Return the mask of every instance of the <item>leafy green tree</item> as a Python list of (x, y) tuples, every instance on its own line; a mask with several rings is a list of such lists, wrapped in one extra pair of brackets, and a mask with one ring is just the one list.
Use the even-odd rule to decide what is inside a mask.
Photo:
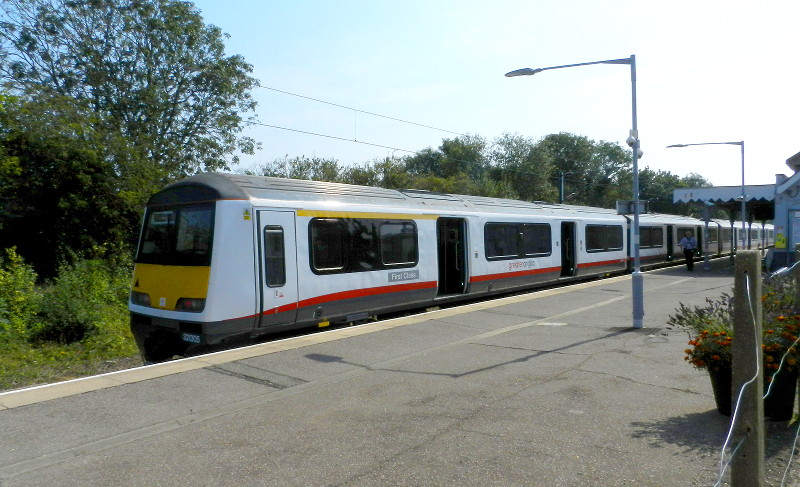
[(387, 157), (381, 160), (374, 161), (372, 167), (376, 172), (380, 182), (379, 186), (386, 188), (397, 189), (405, 189), (413, 187), (412, 178), (406, 170), (406, 165), (401, 158)]
[[(136, 148), (134, 161), (118, 158), (119, 154), (101, 154), (101, 158), (111, 161), (117, 174), (134, 179), (156, 171), (165, 180), (204, 170), (224, 169), (238, 160), (230, 155), (237, 150), (251, 154), (255, 146), (253, 139), (240, 136), (244, 121), (241, 115), (256, 107), (249, 91), (259, 84), (250, 74), (253, 68), (240, 56), (225, 56), (222, 32), (216, 26), (205, 25), (199, 11), (189, 2), (174, 0), (4, 0), (0, 5), (0, 79), (12, 93), (22, 96), (32, 92), (72, 99), (97, 114), (95, 129), (131, 141)], [(135, 161), (134, 170), (128, 164)]]
[(255, 174), (266, 176), (318, 181), (339, 182), (341, 177), (342, 169), (339, 164), (338, 160), (330, 158), (311, 157), (301, 156), (290, 158), (288, 156), (262, 165), (255, 170)]
[(511, 134), (505, 133), (494, 141), (491, 153), (493, 179), (503, 186), (507, 187), (508, 191), (497, 190), (502, 196), (529, 201), (556, 201), (558, 192), (549, 177), (553, 169), (552, 156), (544, 147), (530, 139), (517, 134)]
[(459, 178), (464, 175), (473, 180), (481, 179), (488, 172), (489, 164), (486, 154), (487, 144), (485, 140), (478, 136), (460, 136), (453, 139), (443, 139), (442, 144), (437, 150), (429, 148), (422, 150), (411, 156), (405, 157), (406, 169), (412, 176), (421, 176), (448, 179), (449, 178)]
[[(613, 189), (619, 182), (620, 172), (630, 166), (630, 152), (616, 144), (604, 141), (596, 142), (586, 137), (562, 132), (562, 133), (547, 135), (539, 143), (549, 151), (553, 159), (554, 170), (553, 179), (560, 179), (562, 173), (571, 173), (568, 177), (569, 187), (567, 192), (576, 194), (571, 202), (600, 207), (613, 207), (618, 196)], [(627, 197), (621, 199), (630, 199), (630, 192)]]
[(0, 248), (17, 247), (20, 255), (30, 262), (42, 277), (52, 276), (60, 263), (68, 263), (82, 257), (96, 257), (110, 250), (125, 251), (132, 242), (139, 217), (139, 208), (126, 199), (120, 191), (125, 185), (115, 167), (104, 155), (108, 139), (92, 129), (97, 117), (65, 97), (51, 97), (41, 102), (8, 98), (0, 111), (0, 144), (5, 154), (5, 163), (0, 164)]

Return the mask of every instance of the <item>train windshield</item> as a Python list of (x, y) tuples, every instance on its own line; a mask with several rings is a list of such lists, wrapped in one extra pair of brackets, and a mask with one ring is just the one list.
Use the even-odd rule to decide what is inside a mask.
[(173, 208), (148, 208), (137, 255), (136, 262), (165, 265), (206, 266), (210, 265), (213, 234), (213, 226), (214, 206), (209, 204), (177, 207)]

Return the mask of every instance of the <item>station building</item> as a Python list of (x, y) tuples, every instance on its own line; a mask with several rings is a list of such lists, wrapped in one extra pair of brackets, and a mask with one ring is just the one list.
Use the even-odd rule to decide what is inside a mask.
[[(673, 203), (693, 203), (703, 210), (702, 218), (709, 218), (712, 208), (721, 208), (728, 216), (728, 220), (732, 228), (741, 230), (740, 226), (744, 222), (745, 230), (751, 229), (754, 224), (759, 225), (770, 223), (774, 224), (774, 248), (769, 251), (765, 261), (769, 270), (790, 265), (797, 261), (800, 247), (800, 152), (787, 159), (786, 164), (793, 172), (792, 177), (781, 174), (776, 175), (775, 184), (735, 186), (724, 186), (701, 188), (683, 188), (674, 190)], [(738, 242), (734, 242), (734, 249), (742, 246)], [(744, 200), (744, 217), (742, 217), (742, 200)], [(746, 240), (746, 247), (750, 247), (751, 242)], [(750, 235), (747, 230), (744, 235)]]

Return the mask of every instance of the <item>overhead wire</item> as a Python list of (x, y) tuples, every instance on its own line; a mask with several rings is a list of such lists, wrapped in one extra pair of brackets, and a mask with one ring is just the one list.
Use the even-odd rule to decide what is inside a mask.
[(462, 136), (469, 136), (466, 134), (415, 122), (405, 120), (398, 118), (380, 114), (343, 105), (319, 99), (266, 86), (259, 86), (261, 88), (292, 96), (309, 100), (361, 113), (366, 114), (399, 122), (412, 125)]
[[(467, 134), (407, 120), (380, 114), (336, 103), (267, 86), (258, 86), (264, 89), (348, 110), (416, 126), (466, 137), (470, 136)], [(424, 150), (411, 150), (359, 140), (355, 136), (350, 138), (280, 126), (251, 120), (244, 122), (249, 125), (255, 125), (314, 136), (354, 143), (417, 155), (421, 154)], [(496, 170), (530, 176), (537, 175), (533, 172), (510, 168), (495, 166), (489, 166), (486, 170)], [(450, 161), (474, 165), (478, 165), (480, 161), (457, 159), (448, 156)], [(600, 183), (599, 186), (611, 186), (611, 183)], [(570, 159), (563, 159), (568, 162), (583, 162)], [(572, 179), (564, 180), (574, 183), (580, 182)], [(548, 179), (560, 179), (552, 176)]]

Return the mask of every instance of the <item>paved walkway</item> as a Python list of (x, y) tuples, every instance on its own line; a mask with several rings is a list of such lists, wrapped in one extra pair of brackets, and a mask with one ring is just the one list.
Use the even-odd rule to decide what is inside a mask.
[[(686, 334), (665, 329), (666, 319), (679, 303), (699, 304), (732, 288), (732, 272), (720, 269), (705, 273), (698, 264), (693, 274), (680, 267), (645, 274), (645, 329), (631, 330), (630, 276), (626, 276), (323, 333), (28, 390), (0, 394), (0, 486), (472, 486), (711, 486), (716, 480), (720, 449), (727, 430), (727, 419), (716, 412), (708, 377), (683, 361)], [(779, 485), (795, 433), (784, 425), (769, 424), (768, 485)], [(791, 471), (787, 485), (798, 481), (798, 474)]]

